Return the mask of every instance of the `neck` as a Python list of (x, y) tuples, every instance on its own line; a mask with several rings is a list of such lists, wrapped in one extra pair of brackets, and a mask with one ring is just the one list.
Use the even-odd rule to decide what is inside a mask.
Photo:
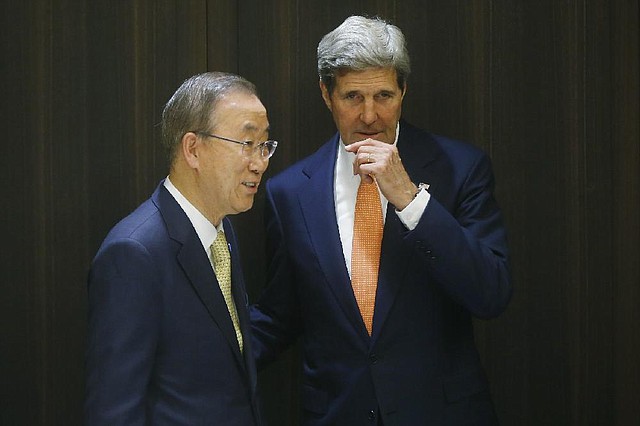
[(181, 194), (204, 216), (216, 227), (219, 226), (224, 216), (215, 212), (209, 211), (206, 207), (205, 200), (200, 195), (201, 191), (198, 191), (197, 179), (193, 174), (193, 172), (187, 171), (186, 173), (182, 172), (176, 168), (172, 168), (169, 177), (172, 183)]

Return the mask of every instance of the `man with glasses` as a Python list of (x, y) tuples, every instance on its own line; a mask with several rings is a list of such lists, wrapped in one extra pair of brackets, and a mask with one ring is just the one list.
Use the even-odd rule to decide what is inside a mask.
[(496, 425), (496, 420), (483, 369), (474, 343), (472, 317), (491, 318), (504, 312), (511, 295), (506, 238), (501, 214), (493, 196), (493, 179), (489, 158), (474, 146), (420, 130), (400, 118), (409, 72), (409, 59), (402, 31), (382, 20), (353, 16), (323, 38), (317, 48), (321, 95), (339, 131), (313, 154), (273, 178), (266, 184), (266, 212), (269, 265), (269, 285), (251, 313), (259, 366), (299, 338), (304, 366), (302, 395), (303, 425), (332, 426)]
[(163, 142), (169, 153), (170, 171), (149, 199), (114, 227), (103, 242), (92, 264), (88, 282), (89, 308), (85, 417), (87, 425), (227, 425), (248, 426), (261, 424), (256, 397), (256, 372), (252, 354), (246, 295), (235, 236), (227, 215), (249, 211), (277, 142), (268, 140), (269, 125), (265, 108), (259, 99), (253, 84), (239, 76), (223, 73), (206, 73), (187, 79), (166, 104), (162, 117)]

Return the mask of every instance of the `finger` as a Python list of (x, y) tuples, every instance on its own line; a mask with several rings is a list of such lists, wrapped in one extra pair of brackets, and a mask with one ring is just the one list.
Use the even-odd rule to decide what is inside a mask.
[(357, 152), (361, 147), (366, 146), (374, 146), (381, 143), (385, 143), (383, 142), (377, 141), (373, 139), (367, 139), (359, 141), (353, 143), (349, 145), (346, 145), (345, 148), (348, 152)]
[(362, 168), (367, 166), (369, 163), (369, 157), (370, 157), (368, 153), (363, 153), (363, 152), (357, 154), (355, 160), (354, 158), (353, 167), (353, 172), (354, 176), (355, 174), (368, 173), (362, 171)]
[(371, 152), (367, 152), (365, 158), (364, 162), (367, 164), (373, 163), (375, 162), (375, 158), (373, 153)]

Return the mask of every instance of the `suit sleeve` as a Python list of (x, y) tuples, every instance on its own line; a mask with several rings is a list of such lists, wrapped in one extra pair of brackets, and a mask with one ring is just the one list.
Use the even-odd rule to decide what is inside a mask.
[(88, 341), (86, 359), (87, 376), (85, 406), (85, 424), (90, 425), (146, 425), (145, 406), (154, 360), (160, 320), (159, 315), (162, 303), (157, 289), (156, 268), (147, 249), (134, 240), (122, 239), (111, 243), (103, 247), (95, 258), (89, 275), (88, 286), (89, 315), (88, 328)]
[(290, 345), (301, 331), (301, 316), (299, 310), (299, 304), (296, 299), (295, 279), (293, 269), (289, 264), (289, 258), (281, 222), (271, 189), (270, 182), (267, 182), (267, 202), (265, 208), (265, 217), (267, 248), (267, 259), (268, 263), (267, 280), (268, 284), (260, 298), (259, 302), (253, 305), (250, 310), (254, 353), (258, 368), (262, 368)]
[(406, 239), (414, 241), (422, 261), (426, 264), (429, 274), (441, 287), (443, 291), (477, 317), (485, 319), (497, 316), (505, 310), (512, 293), (505, 228), (500, 210), (493, 196), (494, 180), (489, 158), (483, 153), (469, 170), (456, 197), (455, 207), (453, 211), (444, 207), (435, 196), (432, 196), (416, 228), (407, 234)]

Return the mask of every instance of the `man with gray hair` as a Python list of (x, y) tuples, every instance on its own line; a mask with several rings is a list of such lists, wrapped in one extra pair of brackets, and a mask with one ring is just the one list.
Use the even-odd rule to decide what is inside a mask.
[(303, 421), (305, 425), (398, 425), (497, 425), (487, 382), (474, 342), (472, 317), (489, 319), (505, 311), (512, 291), (503, 218), (493, 195), (493, 177), (489, 157), (471, 145), (420, 130), (401, 119), (401, 108), (411, 67), (401, 30), (382, 20), (352, 16), (322, 39), (317, 50), (321, 93), (339, 131), (315, 153), (267, 181), (266, 223), (269, 271), (267, 288), (251, 312), (255, 348), (259, 368), (300, 337), (303, 363)]
[(256, 372), (252, 353), (246, 295), (235, 236), (227, 215), (240, 213), (251, 208), (263, 174), (278, 143), (268, 139), (269, 125), (265, 108), (258, 98), (255, 86), (244, 78), (232, 74), (211, 72), (194, 76), (185, 81), (166, 104), (162, 118), (163, 141), (169, 153), (171, 170), (149, 199), (116, 225), (107, 236), (93, 261), (88, 282), (89, 310), (85, 420), (86, 425), (217, 425), (256, 426), (261, 424), (256, 395)]

